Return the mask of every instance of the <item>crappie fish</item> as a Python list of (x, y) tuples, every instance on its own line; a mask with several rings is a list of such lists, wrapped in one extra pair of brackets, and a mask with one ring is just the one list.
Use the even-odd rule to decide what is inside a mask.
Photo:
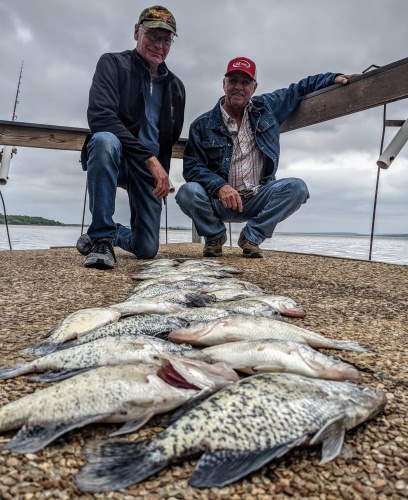
[(194, 345), (208, 346), (245, 340), (268, 339), (286, 340), (291, 341), (305, 343), (315, 348), (338, 349), (361, 352), (370, 350), (355, 341), (343, 340), (335, 340), (327, 338), (315, 332), (294, 325), (286, 322), (276, 321), (273, 319), (255, 316), (241, 315), (235, 315), (210, 321), (200, 324), (196, 324), (186, 327), (174, 330), (168, 335), (168, 340), (178, 343), (188, 343)]
[(131, 277), (135, 280), (143, 280), (151, 278), (159, 278), (169, 276), (179, 276), (185, 274), (190, 275), (188, 274), (194, 273), (197, 277), (197, 275), (205, 277), (224, 278), (231, 277), (233, 274), (219, 270), (215, 268), (201, 269), (189, 270), (187, 267), (184, 271), (179, 269), (174, 269), (166, 270), (157, 268), (147, 271), (142, 271), (135, 274)]
[(143, 266), (143, 269), (150, 269), (160, 267), (167, 267), (171, 268), (179, 265), (179, 262), (175, 259), (159, 259), (148, 263)]
[(97, 366), (130, 364), (139, 362), (154, 363), (161, 359), (157, 356), (167, 353), (199, 358), (206, 357), (198, 350), (194, 349), (190, 346), (175, 344), (158, 338), (141, 335), (124, 335), (115, 337), (103, 337), (88, 343), (77, 345), (71, 348), (54, 352), (26, 363), (7, 368), (0, 368), (0, 380), (12, 378), (21, 375), (36, 372), (49, 372), (33, 379), (35, 380), (46, 381), (56, 381), (75, 375), (79, 371), (89, 370)]
[(288, 297), (276, 295), (267, 294), (258, 296), (258, 299), (262, 301), (267, 303), (279, 311), (279, 313), (285, 316), (298, 318), (302, 318), (307, 314), (302, 306), (292, 299)]
[(177, 289), (149, 298), (141, 298), (136, 294), (129, 297), (126, 302), (131, 300), (134, 301), (150, 301), (159, 303), (163, 302), (169, 304), (167, 314), (175, 313), (186, 309), (185, 305), (195, 305), (199, 304), (201, 306), (207, 305), (215, 302), (216, 301), (215, 297), (205, 297), (203, 293), (198, 292), (193, 288), (188, 288), (184, 289)]
[(187, 270), (191, 272), (199, 271), (209, 269), (213, 269), (218, 271), (227, 273), (232, 274), (241, 274), (244, 272), (237, 267), (231, 266), (226, 266), (219, 264), (218, 265), (210, 264), (202, 261), (200, 262), (188, 262), (180, 263), (177, 269), (182, 271)]
[(24, 349), (23, 352), (27, 353), (40, 355), (55, 351), (61, 343), (77, 338), (79, 335), (87, 333), (105, 325), (117, 322), (121, 316), (120, 312), (113, 309), (98, 307), (94, 308), (82, 309), (70, 314), (48, 333), (46, 341)]
[[(176, 276), (164, 276), (159, 279), (153, 278), (141, 281), (134, 286), (130, 294), (137, 294), (153, 285), (162, 285), (163, 287), (168, 286), (168, 287), (178, 282), (187, 281), (190, 288), (196, 288), (196, 283), (200, 283), (200, 287), (216, 283), (223, 281), (216, 278), (201, 277), (199, 276), (197, 277), (186, 274)], [(175, 288), (182, 289), (185, 284), (181, 284), (175, 287), (171, 287), (171, 290), (174, 290)], [(228, 280), (231, 279), (233, 280), (233, 278), (228, 278)]]
[(142, 298), (135, 296), (131, 296), (125, 301), (110, 305), (108, 309), (113, 309), (120, 312), (121, 317), (139, 314), (164, 314), (175, 313), (186, 308), (179, 303), (165, 300), (161, 297), (147, 298)]
[(62, 381), (23, 397), (0, 408), (0, 432), (20, 428), (19, 432), (6, 444), (5, 448), (22, 453), (36, 452), (60, 436), (73, 429), (95, 422), (127, 422), (117, 433), (131, 432), (141, 427), (154, 415), (169, 411), (192, 399), (214, 391), (237, 380), (237, 375), (232, 369), (222, 364), (212, 365), (196, 360), (185, 360), (168, 356), (163, 358), (161, 365), (140, 363), (136, 365), (103, 366)]
[[(236, 302), (233, 306), (237, 305), (243, 307), (247, 305), (251, 307), (255, 305), (258, 301), (267, 304), (272, 307), (281, 314), (285, 316), (300, 318), (303, 318), (306, 314), (303, 308), (292, 299), (284, 296), (279, 296), (267, 294), (262, 294), (264, 295), (253, 296), (247, 299), (242, 299)], [(228, 303), (220, 302), (216, 307), (231, 307)], [(230, 299), (224, 299), (226, 301)]]
[(83, 344), (100, 338), (112, 336), (117, 337), (123, 335), (144, 335), (158, 337), (166, 337), (169, 332), (175, 329), (189, 324), (188, 320), (176, 315), (190, 313), (189, 308), (172, 315), (137, 315), (122, 319), (116, 323), (102, 327), (87, 334), (82, 335), (70, 345)]
[(211, 293), (215, 291), (232, 288), (258, 292), (258, 296), (265, 292), (259, 286), (244, 280), (239, 280), (235, 278), (226, 278), (222, 280), (218, 279), (212, 282), (204, 285), (197, 290), (200, 292), (207, 293)]
[(201, 353), (205, 354), (214, 362), (224, 362), (236, 370), (249, 374), (255, 374), (265, 372), (278, 372), (293, 373), (309, 377), (334, 380), (350, 380), (357, 381), (359, 377), (359, 372), (354, 366), (327, 356), (302, 343), (278, 340), (263, 340), (241, 341), (217, 345), (202, 349)]
[[(190, 324), (194, 324), (199, 322), (201, 324), (221, 318), (229, 316), (228, 312), (222, 309), (210, 307), (202, 307), (198, 308), (192, 308), (167, 316), (169, 317), (173, 317), (179, 320), (183, 320)], [(179, 327), (174, 327), (173, 331), (174, 330), (179, 331)]]
[(155, 297), (161, 297), (161, 296), (172, 292), (190, 290), (188, 291), (193, 291), (203, 286), (203, 282), (188, 279), (172, 282), (159, 282), (153, 283), (147, 287), (140, 289), (134, 288), (132, 292), (132, 297), (148, 298)]
[(255, 291), (237, 288), (221, 288), (204, 294), (203, 301), (208, 300), (209, 303), (216, 302), (233, 301), (251, 297), (259, 297), (259, 291)]
[(263, 301), (258, 298), (248, 298), (244, 299), (219, 302), (212, 305), (212, 307), (222, 309), (227, 311), (231, 313), (249, 315), (268, 317), (276, 319), (282, 319), (282, 318), (278, 310), (273, 306)]
[(201, 456), (189, 481), (190, 486), (199, 488), (222, 487), (240, 479), (257, 470), (267, 463), (282, 456), (296, 446), (322, 444), (322, 463), (326, 463), (340, 454), (346, 431), (377, 415), (386, 405), (385, 393), (351, 383), (307, 378), (292, 374), (267, 374), (249, 377), (221, 390), (185, 414), (153, 439), (133, 442), (106, 441), (93, 444), (86, 448), (87, 464), (81, 471), (76, 481), (82, 491), (93, 492), (117, 490), (142, 481), (177, 461), (196, 455)]

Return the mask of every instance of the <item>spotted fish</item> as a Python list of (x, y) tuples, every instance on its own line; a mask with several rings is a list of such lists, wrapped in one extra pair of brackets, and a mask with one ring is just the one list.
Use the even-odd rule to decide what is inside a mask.
[(386, 405), (385, 393), (351, 383), (306, 378), (298, 375), (269, 373), (249, 377), (221, 390), (182, 416), (152, 440), (132, 442), (103, 442), (88, 446), (86, 453), (87, 463), (77, 478), (77, 484), (82, 491), (93, 492), (117, 490), (142, 481), (173, 463), (195, 455), (200, 457), (189, 482), (191, 486), (199, 488), (222, 487), (246, 476), (269, 462), (282, 456), (296, 446), (322, 444), (322, 463), (333, 460), (341, 451), (346, 431), (374, 416)]
[(211, 365), (198, 360), (189, 360), (178, 357), (164, 356), (160, 364), (139, 363), (135, 365), (130, 364), (100, 367), (52, 385), (16, 400), (0, 408), (0, 432), (16, 429), (21, 429), (4, 447), (22, 453), (36, 452), (60, 436), (71, 430), (95, 422), (125, 422), (124, 426), (118, 433), (130, 432), (136, 430), (146, 423), (153, 415), (167, 412), (196, 397), (208, 394), (237, 380), (237, 375), (232, 369), (223, 364)]

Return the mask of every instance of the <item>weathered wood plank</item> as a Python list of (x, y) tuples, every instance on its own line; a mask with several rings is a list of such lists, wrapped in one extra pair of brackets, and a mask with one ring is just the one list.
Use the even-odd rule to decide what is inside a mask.
[(285, 132), (364, 110), (377, 106), (403, 99), (408, 98), (408, 57), (401, 60), (352, 78), (346, 86), (337, 84), (317, 92), (306, 95), (294, 113), (281, 125), (281, 132)]
[[(27, 147), (67, 150), (80, 151), (86, 137), (90, 129), (81, 128), (67, 127), (39, 124), (18, 122), (14, 121), (0, 121), (0, 144)], [(173, 147), (172, 158), (182, 158), (185, 145), (187, 139), (180, 139)]]
[(80, 151), (86, 136), (89, 132), (88, 129), (28, 123), (13, 121), (0, 121), (0, 144), (7, 145), (52, 149), (71, 150)]
[[(364, 110), (408, 97), (408, 57), (401, 60), (366, 73), (353, 78), (347, 86), (335, 85), (306, 96), (292, 115), (281, 127), (281, 132), (285, 132)], [(80, 151), (89, 129), (0, 120), (0, 144), (6, 145)], [(173, 149), (173, 158), (181, 158), (186, 144), (186, 139), (180, 139)]]

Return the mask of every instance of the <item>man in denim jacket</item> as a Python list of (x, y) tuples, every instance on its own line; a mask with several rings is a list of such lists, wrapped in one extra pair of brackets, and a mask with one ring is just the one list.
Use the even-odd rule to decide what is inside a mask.
[[(87, 139), (82, 151), (81, 160), (87, 175), (90, 208), (92, 215), (92, 221), (87, 233), (81, 236), (77, 243), (77, 250), (85, 256), (84, 267), (107, 269), (113, 268), (116, 262), (113, 246), (117, 246), (143, 259), (153, 258), (158, 252), (162, 201), (169, 193), (169, 171), (173, 145), (179, 138), (183, 125), (185, 102), (185, 91), (183, 83), (169, 70), (164, 62), (171, 48), (176, 31), (176, 22), (171, 12), (164, 7), (154, 5), (143, 10), (135, 27), (136, 49), (102, 55), (98, 62), (89, 93), (88, 122), (92, 133)], [(115, 203), (117, 187), (127, 189), (130, 209), (130, 228), (114, 222)]]
[(310, 76), (286, 88), (257, 96), (253, 96), (257, 87), (255, 62), (245, 57), (236, 57), (228, 63), (223, 85), (225, 95), (221, 98), (213, 109), (202, 115), (191, 124), (188, 141), (185, 149), (183, 175), (187, 182), (179, 189), (176, 199), (183, 212), (193, 220), (199, 235), (205, 237), (204, 257), (217, 257), (222, 255), (222, 246), (226, 241), (226, 230), (224, 222), (247, 222), (239, 237), (238, 244), (243, 250), (243, 257), (262, 258), (262, 252), (259, 246), (264, 240), (271, 237), (277, 224), (295, 212), (309, 197), (307, 186), (300, 178), (275, 179), (280, 154), (279, 137), (279, 127), (294, 110), (304, 95), (336, 83), (346, 84), (350, 76), (331, 73)]

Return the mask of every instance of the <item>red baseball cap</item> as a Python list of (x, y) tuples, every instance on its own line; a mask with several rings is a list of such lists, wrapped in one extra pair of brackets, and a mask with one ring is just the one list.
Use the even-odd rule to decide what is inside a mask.
[(245, 57), (237, 57), (229, 61), (225, 75), (226, 76), (235, 71), (240, 71), (245, 73), (251, 77), (252, 79), (256, 81), (256, 66), (254, 62), (250, 59)]

